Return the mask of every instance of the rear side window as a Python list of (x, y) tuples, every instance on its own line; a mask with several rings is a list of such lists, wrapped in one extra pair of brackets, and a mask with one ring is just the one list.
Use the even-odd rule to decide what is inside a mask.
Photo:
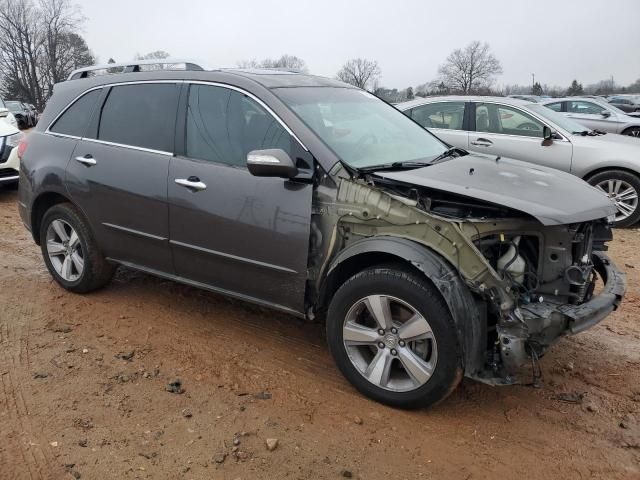
[(567, 101), (567, 111), (572, 113), (591, 114), (599, 114), (605, 109), (599, 105), (590, 102), (582, 101)]
[(204, 85), (191, 85), (189, 92), (186, 128), (186, 153), (187, 157), (239, 166), (245, 166), (247, 154), (253, 150), (277, 148), (282, 149), (295, 159), (292, 149), (292, 137), (273, 116), (255, 101), (242, 93), (223, 87)]
[(96, 89), (85, 94), (73, 103), (57, 120), (50, 129), (51, 132), (79, 137), (83, 137), (89, 123), (101, 93), (101, 89)]
[(557, 112), (561, 112), (562, 108), (562, 102), (555, 102), (557, 103), (546, 104), (545, 106), (550, 109)]
[(176, 84), (136, 84), (130, 85), (116, 86), (112, 88), (103, 107), (98, 130), (98, 139), (119, 144), (139, 147), (168, 152), (173, 152), (175, 122), (178, 97), (178, 88)]
[(426, 128), (436, 128), (445, 129), (462, 130), (465, 106), (465, 102), (447, 102), (441, 103), (427, 104), (416, 107), (411, 111), (411, 118), (421, 125)]

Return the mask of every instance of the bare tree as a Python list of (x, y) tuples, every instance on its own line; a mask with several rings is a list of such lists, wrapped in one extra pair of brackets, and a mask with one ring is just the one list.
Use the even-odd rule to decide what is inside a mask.
[(456, 49), (448, 56), (445, 63), (439, 67), (439, 75), (440, 79), (449, 89), (463, 93), (469, 93), (476, 90), (487, 89), (492, 85), (495, 76), (502, 73), (502, 68), (500, 62), (490, 51), (489, 45), (475, 40), (462, 49)]
[(252, 60), (243, 60), (236, 63), (239, 68), (251, 69), (254, 68), (262, 68), (279, 69), (304, 73), (308, 71), (305, 61), (297, 56), (285, 54), (280, 57), (281, 58), (275, 59), (267, 58), (260, 61), (254, 59)]
[(376, 81), (381, 74), (381, 70), (376, 60), (370, 60), (362, 58), (348, 60), (337, 73), (337, 78), (342, 81), (366, 90), (368, 86), (376, 85)]
[(41, 109), (52, 92), (54, 84), (65, 79), (74, 68), (92, 64), (95, 60), (85, 41), (78, 33), (79, 28), (84, 20), (78, 8), (68, 0), (40, 0), (36, 3), (32, 0), (0, 0), (0, 77), (5, 95), (34, 104)]
[(135, 55), (134, 59), (137, 60), (151, 60), (160, 59), (158, 60), (169, 58), (170, 56), (171, 55), (167, 52), (162, 50), (158, 50), (143, 55), (137, 54)]

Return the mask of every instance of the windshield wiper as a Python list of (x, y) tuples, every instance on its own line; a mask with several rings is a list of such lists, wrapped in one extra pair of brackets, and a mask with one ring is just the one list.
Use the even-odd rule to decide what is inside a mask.
[(408, 161), (404, 161), (402, 162), (393, 162), (393, 163), (377, 165), (365, 167), (359, 167), (357, 171), (364, 172), (368, 172), (382, 170), (398, 169), (407, 168), (418, 168), (428, 166), (432, 163), (430, 162)]
[(432, 163), (437, 163), (437, 162), (449, 157), (456, 157), (464, 155), (468, 154), (467, 153), (467, 152), (456, 147), (452, 147), (447, 150), (434, 158), (429, 162)]

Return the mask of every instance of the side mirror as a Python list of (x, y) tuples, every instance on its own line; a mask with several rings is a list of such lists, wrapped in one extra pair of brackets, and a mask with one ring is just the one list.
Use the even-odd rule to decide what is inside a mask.
[(601, 113), (601, 115), (605, 118), (607, 118), (611, 116), (611, 113), (609, 111), (605, 110), (604, 109)]
[(545, 141), (552, 141), (554, 137), (555, 132), (549, 127), (545, 125), (544, 127), (543, 125), (543, 137)]
[(9, 110), (6, 108), (0, 108), (0, 118), (4, 118), (8, 116)]
[(247, 158), (247, 166), (250, 173), (255, 176), (262, 177), (269, 177), (292, 178), (298, 174), (298, 170), (289, 155), (283, 149), (267, 149), (263, 150), (255, 150), (248, 153)]

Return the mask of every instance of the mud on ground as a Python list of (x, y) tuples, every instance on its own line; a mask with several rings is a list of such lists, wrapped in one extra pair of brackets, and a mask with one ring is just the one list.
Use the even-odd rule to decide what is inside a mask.
[[(0, 190), (0, 477), (10, 479), (68, 478), (319, 479), (355, 478), (434, 479), (640, 479), (640, 290), (640, 230), (618, 230), (610, 253), (629, 276), (629, 289), (622, 308), (591, 331), (563, 340), (541, 361), (544, 375), (541, 388), (515, 387), (494, 388), (465, 380), (446, 402), (429, 410), (407, 412), (394, 410), (364, 399), (340, 376), (326, 349), (321, 327), (198, 290), (122, 269), (108, 288), (84, 297), (65, 292), (48, 275), (38, 249), (18, 219), (15, 190)], [(178, 377), (181, 382), (171, 393), (167, 385)]]

